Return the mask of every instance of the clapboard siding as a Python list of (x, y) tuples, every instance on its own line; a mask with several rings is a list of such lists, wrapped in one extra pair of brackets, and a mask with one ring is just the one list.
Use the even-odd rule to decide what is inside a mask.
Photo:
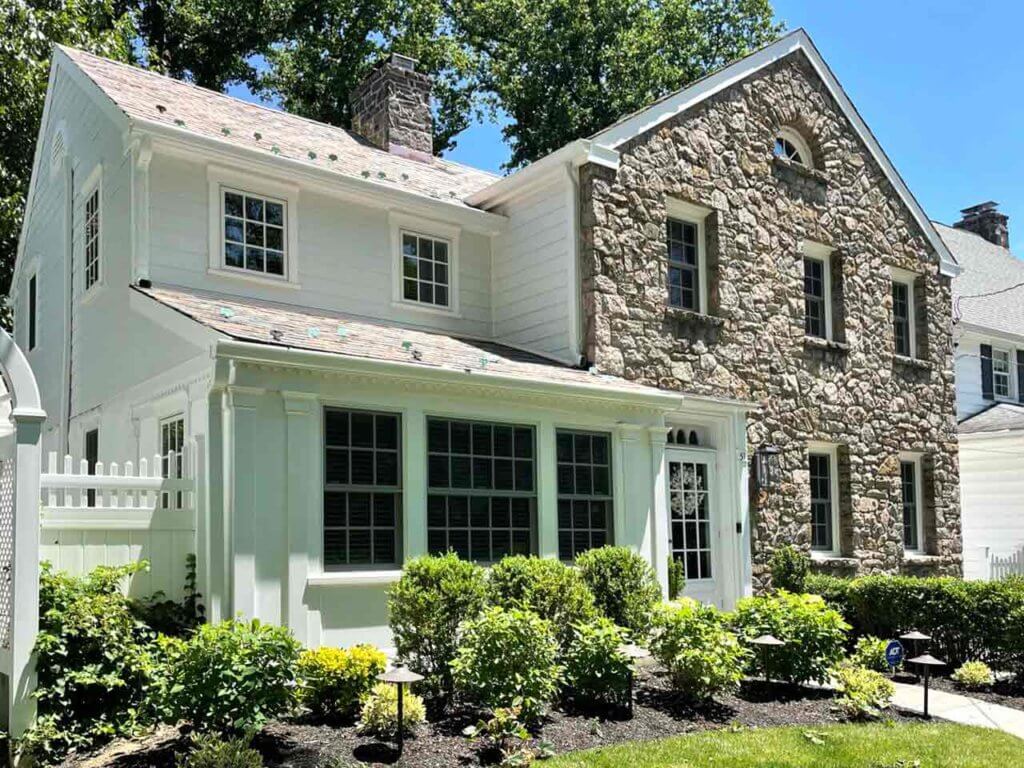
[(1024, 544), (1024, 436), (1012, 437), (994, 436), (989, 438), (968, 438), (960, 440), (961, 497), (964, 553), (973, 557), (965, 557), (965, 577), (980, 578), (981, 563), (975, 556), (982, 547), (989, 547), (992, 553), (1005, 556)]
[(495, 238), (493, 267), (494, 333), (497, 340), (528, 348), (567, 360), (574, 360), (576, 353), (572, 330), (575, 322), (573, 311), (575, 290), (573, 239), (570, 234), (575, 214), (571, 208), (568, 181), (560, 179), (513, 202), (502, 205), (495, 211), (508, 217), (507, 228)]

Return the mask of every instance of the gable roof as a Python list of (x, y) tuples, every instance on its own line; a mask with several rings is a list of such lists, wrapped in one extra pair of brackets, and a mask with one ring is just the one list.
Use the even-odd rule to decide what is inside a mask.
[[(1024, 337), (1024, 261), (1015, 257), (1009, 249), (1001, 247), (970, 231), (935, 223), (936, 228), (962, 267), (962, 272), (953, 280), (954, 320), (1008, 334)], [(1011, 290), (1012, 286), (1023, 286)]]
[(399, 156), (378, 148), (354, 132), (249, 102), (133, 66), (113, 61), (73, 48), (58, 45), (57, 52), (89, 79), (131, 123), (186, 132), (239, 148), (260, 151), (271, 157), (279, 157), (297, 161), (350, 178), (365, 179), (464, 207), (468, 195), (494, 182), (498, 177), (487, 172), (438, 158), (423, 161)]
[(591, 137), (594, 143), (614, 149), (766, 67), (797, 52), (804, 54), (847, 118), (855, 131), (913, 216), (940, 259), (942, 273), (952, 277), (958, 272), (956, 260), (858, 112), (805, 31), (797, 29), (776, 41), (666, 97), (620, 120)]

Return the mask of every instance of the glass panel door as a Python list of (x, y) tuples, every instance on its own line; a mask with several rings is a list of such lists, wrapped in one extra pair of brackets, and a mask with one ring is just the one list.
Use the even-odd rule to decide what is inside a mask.
[(668, 497), (670, 549), (673, 558), (682, 563), (686, 580), (684, 594), (709, 603), (719, 604), (717, 577), (719, 537), (717, 517), (714, 513), (713, 484), (714, 456), (705, 456), (698, 452), (669, 450), (667, 454)]

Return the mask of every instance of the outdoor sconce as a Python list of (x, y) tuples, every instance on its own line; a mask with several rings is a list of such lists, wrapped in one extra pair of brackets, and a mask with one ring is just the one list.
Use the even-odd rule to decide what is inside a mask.
[(774, 489), (778, 487), (781, 475), (780, 464), (780, 448), (773, 445), (765, 445), (758, 448), (755, 452), (754, 460), (755, 482), (758, 490), (763, 491)]

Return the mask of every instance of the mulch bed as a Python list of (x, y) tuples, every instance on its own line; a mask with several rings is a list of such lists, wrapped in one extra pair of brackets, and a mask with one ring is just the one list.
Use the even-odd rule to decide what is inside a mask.
[(1024, 685), (1011, 680), (998, 681), (993, 685), (981, 690), (967, 690), (960, 687), (950, 679), (945, 677), (936, 677), (931, 679), (930, 686), (935, 689), (966, 696), (988, 702), (1024, 711)]
[[(627, 741), (658, 739), (685, 733), (726, 728), (753, 728), (792, 725), (816, 726), (841, 721), (833, 709), (833, 691), (748, 681), (736, 695), (723, 695), (704, 705), (694, 705), (675, 696), (662, 672), (656, 668), (638, 672), (635, 707), (632, 719), (623, 711), (585, 712), (555, 709), (540, 727), (537, 740), (549, 743), (557, 754)], [(327, 725), (294, 719), (272, 722), (256, 737), (255, 746), (262, 752), (266, 765), (275, 768), (347, 768), (368, 764), (423, 768), (486, 765), (486, 756), (462, 735), (462, 729), (479, 721), (478, 713), (466, 711), (424, 724), (415, 737), (407, 737), (403, 756), (399, 760), (392, 745), (358, 735), (353, 725)], [(188, 738), (171, 729), (163, 728), (144, 742), (117, 743), (94, 755), (71, 762), (67, 768), (173, 768), (175, 754), (184, 750)], [(913, 714), (893, 712), (894, 720), (917, 719)]]

